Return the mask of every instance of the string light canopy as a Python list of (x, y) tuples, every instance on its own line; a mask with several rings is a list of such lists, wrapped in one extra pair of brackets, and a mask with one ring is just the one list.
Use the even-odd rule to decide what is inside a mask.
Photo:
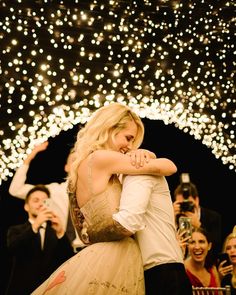
[(0, 4), (0, 71), (1, 75), (0, 92), (0, 181), (5, 180), (13, 175), (14, 171), (22, 162), (26, 153), (30, 152), (34, 145), (71, 128), (76, 124), (84, 124), (92, 112), (103, 105), (117, 101), (129, 105), (143, 118), (162, 120), (167, 124), (174, 124), (178, 128), (188, 133), (211, 149), (213, 154), (232, 170), (236, 170), (236, 151), (235, 127), (236, 123), (235, 72), (235, 13), (235, 1), (197, 0), (135, 0), (100, 0), (66, 0), (62, 1), (44, 0), (29, 1), (25, 0), (2, 0)]

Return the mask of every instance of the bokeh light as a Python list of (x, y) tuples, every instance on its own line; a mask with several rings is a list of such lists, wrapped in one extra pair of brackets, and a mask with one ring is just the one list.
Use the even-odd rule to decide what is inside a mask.
[(188, 133), (211, 149), (213, 154), (232, 170), (236, 170), (236, 127), (235, 66), (236, 62), (235, 37), (235, 1), (187, 0), (155, 0), (119, 1), (73, 0), (55, 1), (45, 0), (29, 1), (1, 0), (0, 5), (0, 72), (1, 76), (0, 91), (0, 183), (13, 175), (14, 171), (23, 161), (25, 153), (29, 153), (34, 145), (59, 134), (61, 130), (67, 130), (79, 123), (84, 124), (93, 111), (103, 105), (116, 101), (129, 105), (143, 118), (162, 120), (167, 124), (174, 124), (178, 128)]

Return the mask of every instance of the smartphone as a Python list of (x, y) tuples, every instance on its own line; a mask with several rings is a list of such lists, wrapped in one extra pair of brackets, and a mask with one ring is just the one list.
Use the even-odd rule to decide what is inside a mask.
[(218, 254), (217, 264), (219, 265), (221, 262), (226, 260), (227, 261), (223, 264), (223, 268), (224, 267), (231, 265), (231, 262), (228, 254), (226, 253), (222, 253)]
[(52, 209), (53, 205), (52, 207), (53, 203), (52, 205), (52, 200), (48, 198), (49, 199), (45, 199), (43, 202), (45, 206), (49, 209)]
[(180, 216), (179, 219), (179, 228), (180, 234), (183, 232), (185, 232), (183, 238), (191, 237), (192, 235), (192, 229), (191, 218), (183, 216)]

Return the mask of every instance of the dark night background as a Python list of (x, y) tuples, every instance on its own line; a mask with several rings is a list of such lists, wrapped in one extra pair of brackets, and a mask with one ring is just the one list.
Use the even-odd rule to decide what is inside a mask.
[[(161, 121), (143, 119), (146, 129), (143, 147), (152, 150), (160, 157), (166, 157), (172, 159), (176, 164), (178, 168), (178, 173), (167, 178), (170, 188), (172, 194), (179, 181), (180, 174), (187, 171), (190, 175), (191, 181), (195, 183), (199, 192), (200, 202), (202, 206), (218, 211), (222, 216), (223, 225), (222, 230), (223, 239), (230, 232), (236, 223), (235, 218), (235, 189), (236, 177), (235, 172), (229, 170), (227, 166), (223, 165), (221, 161), (214, 156), (208, 148), (188, 134), (183, 132), (171, 125), (166, 125)], [(66, 176), (63, 169), (67, 155), (74, 142), (76, 134), (79, 129), (79, 125), (75, 125), (73, 129), (61, 132), (58, 136), (49, 139), (49, 145), (47, 150), (37, 155), (35, 159), (33, 160), (28, 173), (27, 181), (31, 184), (57, 182), (62, 182)], [(7, 276), (9, 263), (5, 254), (5, 245), (6, 231), (9, 225), (16, 224), (24, 222), (27, 216), (23, 208), (23, 201), (13, 197), (8, 193), (8, 189), (11, 179), (1, 184), (1, 216), (2, 220), (1, 225), (1, 252), (3, 256), (5, 275)]]

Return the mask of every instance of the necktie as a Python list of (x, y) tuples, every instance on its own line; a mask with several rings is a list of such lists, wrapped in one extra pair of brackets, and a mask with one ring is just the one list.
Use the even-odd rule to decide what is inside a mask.
[(43, 249), (44, 245), (45, 233), (46, 228), (44, 226), (40, 226), (39, 230), (40, 236), (41, 245), (41, 249)]

